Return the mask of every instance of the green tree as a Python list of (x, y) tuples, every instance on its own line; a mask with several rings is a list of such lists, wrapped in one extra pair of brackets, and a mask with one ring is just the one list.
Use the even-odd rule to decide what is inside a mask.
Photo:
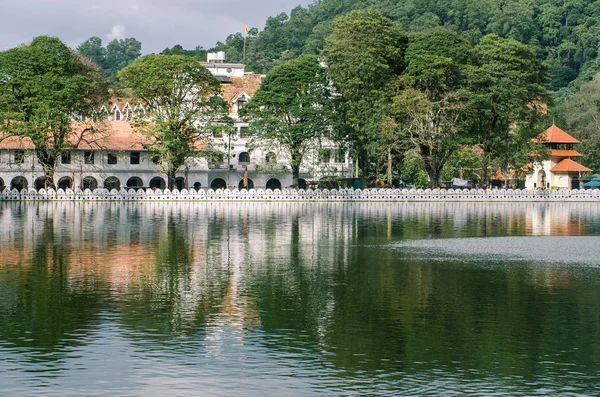
[(277, 145), (285, 149), (290, 155), (294, 186), (298, 185), (299, 171), (303, 158), (309, 149), (316, 147), (321, 138), (327, 135), (333, 114), (327, 78), (325, 69), (320, 65), (316, 56), (303, 55), (296, 59), (277, 66), (268, 73), (261, 86), (245, 109), (245, 116), (250, 122), (250, 133), (255, 141), (267, 146)]
[(106, 53), (107, 53), (106, 48), (103, 47), (101, 38), (94, 36), (87, 40), (83, 43), (77, 47), (77, 51), (97, 64), (101, 68), (103, 68), (105, 63)]
[(333, 32), (327, 39), (323, 54), (324, 59), (328, 66), (328, 73), (340, 97), (344, 115), (344, 123), (336, 127), (340, 139), (346, 142), (355, 152), (362, 170), (363, 186), (366, 186), (366, 179), (369, 174), (369, 158), (376, 150), (376, 144), (382, 120), (387, 111), (391, 95), (390, 84), (393, 78), (402, 71), (404, 53), (407, 41), (399, 26), (378, 12), (372, 11), (353, 11), (339, 19), (333, 28)]
[(54, 173), (58, 157), (84, 142), (92, 143), (100, 133), (100, 129), (88, 128), (75, 128), (72, 122), (73, 117), (85, 119), (93, 117), (99, 106), (109, 98), (106, 83), (96, 65), (70, 49), (57, 38), (41, 36), (36, 38), (28, 45), (23, 45), (0, 53), (0, 121), (1, 125), (0, 138), (12, 135), (30, 139), (35, 148), (35, 155), (45, 174), (45, 186), (54, 188)]
[(417, 33), (410, 36), (406, 57), (407, 66), (397, 85), (397, 92), (393, 99), (392, 113), (405, 128), (407, 138), (419, 151), (432, 188), (438, 187), (440, 180), (440, 174), (446, 162), (464, 141), (462, 124), (469, 106), (467, 102), (468, 94), (463, 88), (466, 73), (471, 57), (471, 46), (456, 33), (447, 29), (433, 29), (428, 31)]
[(230, 128), (227, 105), (220, 95), (220, 84), (207, 69), (199, 65), (197, 61), (189, 57), (180, 55), (155, 55), (151, 54), (140, 58), (119, 72), (118, 76), (121, 83), (132, 89), (134, 94), (146, 107), (146, 119), (139, 121), (139, 131), (149, 138), (148, 149), (159, 157), (161, 166), (168, 177), (168, 184), (170, 189), (174, 188), (176, 172), (192, 157), (198, 154), (202, 142), (216, 131)]
[(134, 38), (118, 39), (112, 40), (104, 49), (101, 39), (94, 36), (87, 40), (76, 48), (84, 56), (95, 62), (101, 69), (104, 75), (112, 80), (116, 79), (117, 72), (136, 59), (140, 57), (141, 53), (141, 43)]
[(108, 76), (114, 79), (119, 71), (141, 56), (141, 43), (134, 38), (127, 38), (125, 39), (115, 39), (108, 44), (106, 48), (105, 69)]
[(188, 50), (184, 49), (181, 45), (177, 44), (171, 48), (167, 48), (163, 50), (160, 54), (165, 55), (182, 55), (191, 57), (197, 60), (202, 62), (206, 61), (207, 51), (201, 46), (197, 46), (192, 50)]
[[(550, 82), (545, 65), (538, 59), (532, 48), (513, 39), (506, 39), (493, 34), (485, 36), (474, 49), (474, 63), (469, 82), (474, 113), (470, 116), (471, 126), (477, 143), (482, 146), (484, 159), (482, 183), (487, 184), (489, 180), (488, 168), (494, 160), (499, 160), (504, 167), (514, 163), (519, 154), (509, 150), (510, 145), (515, 146), (511, 141), (527, 141), (539, 132), (536, 121), (543, 113), (540, 107), (547, 98), (546, 85)], [(514, 127), (519, 123), (519, 129)], [(524, 145), (523, 149), (530, 150)], [(521, 134), (517, 134), (517, 129)]]
[(583, 142), (576, 149), (584, 156), (581, 163), (596, 171), (600, 170), (600, 73), (593, 80), (583, 85), (577, 93), (556, 106), (551, 116), (556, 117), (556, 123), (564, 130)]

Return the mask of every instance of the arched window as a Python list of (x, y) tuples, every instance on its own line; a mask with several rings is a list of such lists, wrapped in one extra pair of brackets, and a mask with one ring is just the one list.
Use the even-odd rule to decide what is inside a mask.
[(238, 157), (239, 164), (240, 163), (250, 163), (250, 156), (248, 152), (241, 152)]
[(59, 179), (57, 186), (58, 189), (62, 189), (64, 190), (72, 187), (72, 179), (69, 177), (63, 177)]
[(281, 189), (281, 183), (278, 179), (274, 178), (271, 179), (266, 182), (266, 188), (269, 189), (273, 190), (277, 189)]
[(132, 177), (128, 179), (127, 184), (127, 188), (135, 188), (142, 187), (143, 185), (143, 181), (138, 177)]
[(23, 177), (22, 176), (18, 176), (14, 178), (13, 178), (11, 182), (11, 190), (16, 189), (19, 191), (23, 190), (28, 188), (28, 184), (27, 180)]
[(210, 188), (214, 190), (227, 188), (226, 187), (227, 185), (225, 180), (221, 178), (215, 178), (211, 183)]
[(156, 177), (152, 178), (149, 184), (149, 187), (152, 189), (165, 189), (166, 185), (166, 184), (163, 178), (159, 177)]
[(104, 182), (104, 188), (110, 190), (114, 189), (119, 190), (121, 186), (120, 180), (118, 178), (114, 176), (109, 176), (111, 177), (106, 178)]

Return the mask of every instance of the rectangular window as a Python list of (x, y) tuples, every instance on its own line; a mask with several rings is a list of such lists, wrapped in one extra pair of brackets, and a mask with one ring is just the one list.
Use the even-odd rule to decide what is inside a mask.
[(130, 155), (130, 164), (135, 165), (139, 165), (140, 163), (140, 152), (131, 152)]
[(84, 154), (84, 163), (87, 164), (94, 164), (94, 152), (92, 151), (85, 151)]
[(113, 165), (117, 164), (117, 155), (114, 153), (108, 153), (107, 158), (107, 162), (109, 165)]
[(71, 154), (70, 152), (66, 152), (61, 155), (61, 163), (64, 164), (71, 164)]
[(213, 137), (216, 138), (222, 138), (223, 136), (223, 131), (221, 130), (215, 130), (213, 133)]
[(329, 149), (320, 149), (319, 152), (319, 162), (322, 163), (328, 163), (330, 162), (331, 154), (331, 150)]
[(240, 138), (247, 138), (248, 136), (248, 132), (249, 128), (247, 127), (240, 127)]
[(151, 159), (153, 164), (158, 165), (160, 162), (160, 156), (158, 155), (153, 155)]
[(23, 164), (24, 162), (25, 153), (24, 150), (15, 150), (14, 153), (14, 163), (19, 164)]
[(336, 153), (336, 163), (345, 163), (345, 151), (343, 150), (337, 150)]

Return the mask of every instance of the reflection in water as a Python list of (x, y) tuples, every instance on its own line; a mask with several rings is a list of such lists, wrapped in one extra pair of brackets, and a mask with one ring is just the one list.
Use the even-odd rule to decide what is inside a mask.
[[(474, 392), (482, 394), (591, 393), (596, 386), (599, 360), (600, 276), (596, 266), (575, 266), (559, 257), (549, 263), (530, 255), (518, 261), (508, 253), (526, 249), (535, 236), (600, 235), (600, 208), (590, 203), (358, 203), (35, 203), (12, 202), (0, 204), (0, 383), (14, 395), (31, 394), (32, 388), (46, 386), (45, 393), (66, 394), (128, 395), (161, 394), (196, 395), (199, 388), (207, 393), (253, 395), (268, 388), (270, 394), (461, 394)], [(535, 244), (558, 245), (557, 237), (544, 237)], [(494, 254), (493, 265), (473, 253)], [(89, 384), (100, 385), (90, 393)]]

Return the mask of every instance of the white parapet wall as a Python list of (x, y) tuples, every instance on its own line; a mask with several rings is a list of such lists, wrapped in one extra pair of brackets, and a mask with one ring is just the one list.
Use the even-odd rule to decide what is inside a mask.
[(600, 190), (512, 190), (496, 189), (492, 190), (474, 189), (443, 189), (439, 190), (405, 189), (331, 189), (285, 189), (215, 190), (160, 190), (145, 190), (123, 189), (110, 191), (106, 189), (85, 190), (57, 189), (39, 190), (31, 189), (22, 191), (6, 189), (0, 193), (0, 201), (150, 201), (312, 201), (335, 202), (343, 201), (356, 202), (383, 201), (414, 202), (512, 202), (575, 201), (600, 202)]

